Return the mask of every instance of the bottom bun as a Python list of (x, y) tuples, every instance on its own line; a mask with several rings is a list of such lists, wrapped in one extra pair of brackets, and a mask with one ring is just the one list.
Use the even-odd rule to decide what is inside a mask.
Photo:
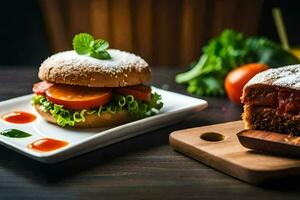
[[(83, 128), (93, 128), (110, 127), (126, 123), (132, 121), (132, 119), (127, 111), (120, 111), (114, 114), (108, 113), (104, 113), (100, 115), (102, 116), (92, 115), (94, 114), (85, 116), (85, 120), (86, 121), (82, 122), (75, 123), (74, 127)], [(42, 110), (40, 105), (35, 105), (34, 107), (39, 114), (49, 122), (55, 124), (57, 124), (55, 118), (51, 115), (49, 111), (45, 112)]]

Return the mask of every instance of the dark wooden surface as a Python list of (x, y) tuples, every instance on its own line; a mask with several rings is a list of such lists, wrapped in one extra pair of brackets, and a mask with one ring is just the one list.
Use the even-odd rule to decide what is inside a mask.
[[(174, 130), (235, 120), (240, 119), (241, 109), (231, 103), (224, 97), (222, 98), (205, 98), (209, 103), (209, 108), (198, 114), (187, 119), (181, 123), (155, 131), (103, 148), (55, 165), (48, 165), (37, 162), (16, 153), (0, 145), (0, 199), (9, 199), (13, 198), (24, 199), (36, 199), (40, 198), (59, 199), (179, 199), (262, 199), (299, 199), (300, 195), (299, 176), (283, 180), (278, 180), (258, 186), (253, 186), (235, 179), (173, 151), (168, 144), (168, 135)], [(0, 68), (0, 101), (30, 93), (32, 83), (37, 81), (37, 67), (18, 68), (14, 67)], [(166, 88), (173, 91), (184, 93), (184, 88), (174, 83), (173, 77), (177, 70), (154, 69), (153, 85)]]

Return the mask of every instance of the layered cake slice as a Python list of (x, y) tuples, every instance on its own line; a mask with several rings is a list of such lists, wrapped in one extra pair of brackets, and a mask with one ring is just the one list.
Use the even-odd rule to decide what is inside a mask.
[(245, 128), (269, 131), (300, 136), (300, 65), (289, 66), (268, 70), (258, 74), (254, 77), (245, 85), (241, 99), (244, 104), (244, 108), (243, 119), (245, 124)]

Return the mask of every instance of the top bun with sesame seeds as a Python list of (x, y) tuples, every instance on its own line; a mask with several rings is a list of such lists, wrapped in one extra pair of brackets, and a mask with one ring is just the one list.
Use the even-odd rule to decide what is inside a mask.
[(40, 79), (54, 83), (71, 85), (75, 85), (93, 87), (122, 87), (136, 85), (144, 83), (150, 80), (151, 76), (151, 71), (149, 65), (142, 58), (131, 53), (114, 49), (109, 49), (108, 52), (111, 56), (111, 60), (101, 60), (85, 55), (80, 55), (73, 51), (66, 51), (55, 54), (45, 60), (41, 65), (39, 71), (39, 77)]

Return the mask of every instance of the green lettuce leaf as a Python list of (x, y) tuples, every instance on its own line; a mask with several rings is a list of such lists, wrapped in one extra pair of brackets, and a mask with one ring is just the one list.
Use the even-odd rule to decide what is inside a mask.
[(211, 96), (221, 95), (225, 93), (223, 85), (223, 81), (227, 73), (233, 69), (241, 65), (254, 61), (254, 57), (249, 50), (245, 41), (245, 37), (241, 33), (231, 30), (225, 30), (221, 35), (211, 40), (203, 49), (203, 53), (199, 60), (196, 64), (192, 66), (192, 69), (186, 72), (176, 75), (176, 83), (187, 84), (187, 91), (198, 95)]
[(209, 42), (203, 49), (203, 53), (198, 61), (192, 67), (189, 71), (178, 74), (175, 79), (177, 83), (187, 85), (187, 92), (202, 96), (216, 96), (225, 94), (224, 85), (223, 81), (228, 73), (235, 68), (245, 64), (255, 62), (264, 63), (271, 67), (277, 67), (287, 65), (295, 64), (300, 62), (299, 59), (289, 52), (285, 50), (278, 44), (268, 39), (261, 37), (246, 37), (241, 33), (230, 29), (226, 29), (218, 36), (209, 41)]
[(131, 95), (124, 96), (122, 95), (114, 95), (114, 96), (111, 102), (103, 106), (94, 109), (86, 110), (75, 110), (65, 109), (62, 105), (58, 105), (51, 102), (44, 96), (36, 95), (32, 96), (32, 105), (41, 105), (42, 110), (45, 112), (49, 112), (55, 119), (58, 125), (63, 126), (61, 127), (68, 126), (73, 126), (77, 123), (85, 121), (85, 115), (96, 115), (100, 116), (104, 113), (109, 113), (114, 114), (120, 111), (127, 110), (133, 119), (138, 119), (148, 117), (157, 114), (158, 112), (163, 106), (162, 100), (160, 95), (154, 92), (151, 96), (151, 102), (144, 102), (136, 99)]

